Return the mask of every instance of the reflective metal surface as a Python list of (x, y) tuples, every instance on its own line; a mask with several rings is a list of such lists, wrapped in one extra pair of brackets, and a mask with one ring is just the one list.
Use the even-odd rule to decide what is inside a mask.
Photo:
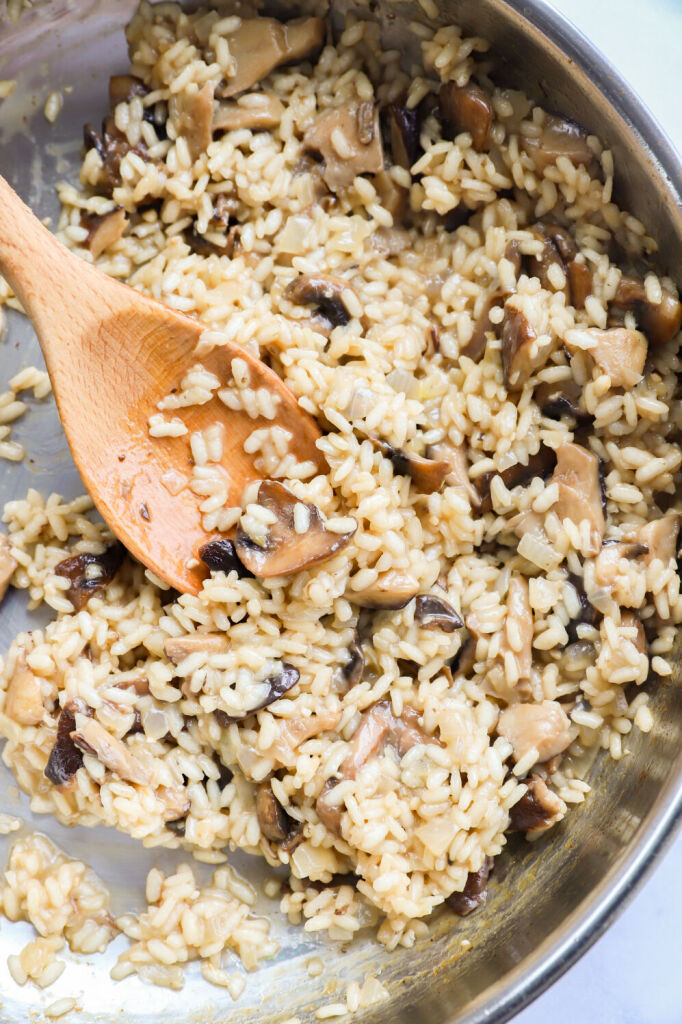
[[(282, 951), (276, 960), (249, 978), (245, 994), (234, 1004), (225, 992), (208, 986), (193, 968), (181, 994), (146, 987), (131, 979), (115, 984), (107, 977), (112, 958), (124, 943), (118, 939), (107, 955), (72, 963), (48, 994), (13, 985), (5, 959), (32, 935), (27, 925), (0, 926), (0, 1021), (25, 1021), (40, 1007), (64, 995), (76, 997), (80, 1008), (64, 1020), (197, 1021), (282, 1021), (295, 1014), (307, 1021), (350, 982), (372, 971), (387, 984), (392, 999), (362, 1017), (366, 1021), (478, 1024), (506, 1021), (560, 974), (601, 934), (653, 861), (682, 814), (682, 707), (679, 675), (653, 686), (656, 725), (651, 735), (627, 738), (631, 755), (618, 764), (599, 758), (592, 773), (593, 794), (552, 836), (531, 846), (519, 841), (499, 862), (486, 906), (465, 922), (445, 916), (435, 923), (432, 937), (412, 950), (387, 953), (363, 938), (349, 952), (283, 924), (274, 902), (261, 897), (258, 909), (273, 916)], [(499, 65), (497, 79), (524, 88), (548, 107), (571, 115), (604, 138), (616, 152), (618, 199), (642, 219), (661, 245), (660, 262), (673, 275), (682, 254), (682, 165), (659, 128), (604, 58), (541, 0), (513, 3), (496, 0), (451, 0), (442, 3), (444, 21), (454, 20), (490, 39)], [(132, 8), (130, 0), (52, 0), (25, 15), (17, 29), (0, 22), (0, 78), (18, 77), (16, 93), (0, 106), (0, 170), (42, 216), (56, 214), (55, 180), (76, 178), (82, 123), (99, 119), (105, 106), (108, 75), (127, 67), (122, 27)], [(52, 836), (68, 853), (88, 860), (113, 889), (116, 913), (141, 905), (144, 874), (154, 862), (168, 866), (181, 858), (168, 852), (160, 856), (108, 830), (62, 829), (50, 819), (33, 817), (3, 768), (0, 806)], [(0, 462), (0, 504), (32, 487), (74, 495), (80, 487), (52, 404), (36, 405), (16, 427), (15, 437), (27, 443), (31, 457), (20, 467)], [(41, 360), (33, 333), (20, 316), (10, 315), (10, 333), (0, 344), (1, 386), (19, 367)], [(407, 27), (411, 17), (425, 18), (416, 3), (388, 1), (370, 5), (384, 23), (387, 41), (397, 42), (408, 55), (415, 42)], [(15, 631), (40, 624), (24, 612), (24, 594), (12, 594), (0, 611), (0, 652), (5, 651)], [(54, 126), (46, 123), (41, 110), (50, 89), (66, 87), (64, 111)], [(238, 855), (233, 862), (254, 880), (264, 876), (261, 861)], [(323, 978), (309, 979), (304, 963), (315, 954), (326, 963)], [(348, 4), (338, 3), (334, 16), (341, 22)], [(465, 937), (473, 944), (467, 952), (460, 945)], [(3, 858), (9, 841), (0, 841)]]

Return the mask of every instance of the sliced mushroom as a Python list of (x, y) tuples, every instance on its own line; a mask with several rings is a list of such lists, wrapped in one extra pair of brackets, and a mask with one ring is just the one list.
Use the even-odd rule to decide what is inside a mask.
[(63, 706), (58, 719), (56, 740), (48, 758), (44, 773), (48, 780), (55, 785), (63, 785), (69, 782), (83, 764), (83, 754), (73, 741), (72, 734), (76, 727), (75, 717), (77, 713), (83, 715), (90, 713), (90, 710), (80, 698), (76, 698)]
[(415, 610), (414, 619), (426, 630), (438, 630), (449, 633), (464, 627), (464, 620), (446, 600), (434, 595), (417, 595), (415, 602)]
[(295, 761), (301, 744), (322, 733), (335, 730), (342, 718), (341, 711), (333, 711), (329, 710), (308, 716), (299, 716), (295, 718), (280, 720), (280, 734), (273, 744), (263, 754), (271, 757), (278, 763), (286, 767), (292, 765)]
[(640, 279), (629, 275), (622, 275), (613, 300), (614, 305), (634, 312), (638, 323), (651, 344), (655, 346), (664, 344), (675, 336), (682, 326), (682, 304), (676, 296), (666, 288), (662, 289), (662, 301), (657, 304), (649, 301), (644, 284)]
[(113, 115), (109, 115), (103, 122), (101, 132), (97, 132), (91, 124), (86, 124), (83, 131), (84, 143), (86, 150), (95, 149), (100, 157), (102, 164), (97, 173), (97, 186), (104, 194), (111, 196), (115, 187), (121, 185), (120, 163), (124, 156), (131, 151), (135, 152), (144, 158), (148, 156), (147, 148), (143, 141), (138, 142), (136, 146), (131, 146), (126, 135), (116, 127)]
[(21, 647), (18, 652), (14, 671), (9, 682), (7, 689), (4, 711), (9, 718), (21, 725), (36, 725), (43, 721), (44, 711), (40, 679), (30, 670), (26, 662), (25, 648)]
[(259, 826), (264, 837), (273, 843), (282, 843), (291, 839), (292, 835), (300, 830), (300, 824), (291, 818), (276, 798), (269, 781), (264, 781), (258, 785), (256, 796), (256, 812)]
[(279, 99), (274, 93), (260, 92), (250, 94), (235, 101), (229, 101), (219, 104), (213, 114), (212, 131), (230, 131), (242, 129), (257, 130), (265, 130), (273, 128), (280, 124), (285, 109)]
[(268, 686), (268, 693), (263, 701), (240, 716), (231, 716), (219, 708), (215, 713), (215, 717), (223, 728), (235, 722), (241, 721), (278, 700), (298, 683), (300, 676), (299, 671), (289, 663), (282, 662), (279, 672), (268, 678), (265, 682)]
[(460, 916), (466, 916), (486, 902), (488, 880), (493, 867), (493, 858), (485, 857), (483, 864), (477, 872), (469, 872), (464, 889), (460, 892), (454, 892), (444, 900), (452, 910)]
[(590, 542), (586, 554), (594, 556), (599, 554), (605, 527), (605, 519), (598, 457), (581, 446), (574, 443), (563, 443), (557, 451), (557, 463), (552, 480), (558, 484), (559, 496), (553, 509), (561, 520), (568, 518), (577, 526), (584, 520), (588, 521), (590, 528)]
[(635, 629), (636, 634), (632, 641), (639, 654), (647, 655), (647, 640), (643, 624), (638, 614), (632, 610), (622, 611), (621, 612), (621, 626)]
[(551, 419), (559, 420), (566, 416), (581, 424), (591, 422), (594, 418), (581, 408), (582, 389), (573, 377), (554, 383), (544, 382), (536, 388), (534, 398), (543, 415)]
[(258, 17), (249, 19), (242, 19), (238, 28), (228, 36), (230, 54), (234, 61), (233, 71), (219, 91), (219, 95), (224, 98), (232, 97), (249, 89), (276, 68), (285, 64), (303, 60), (318, 51), (324, 42), (325, 28), (323, 19), (313, 17), (297, 19), (284, 24), (272, 18)]
[(512, 746), (512, 755), (515, 762), (519, 762), (535, 748), (538, 755), (537, 760), (543, 762), (563, 752), (572, 742), (570, 722), (559, 702), (546, 700), (539, 704), (513, 704), (501, 712), (497, 726), (497, 733), (508, 740)]
[(593, 278), (592, 273), (586, 263), (576, 260), (572, 260), (567, 264), (566, 271), (570, 295), (570, 302), (577, 309), (584, 309), (586, 300), (592, 292), (593, 286)]
[(461, 446), (457, 446), (447, 442), (442, 442), (428, 447), (426, 453), (429, 459), (439, 462), (447, 462), (449, 466), (449, 471), (444, 480), (447, 486), (462, 487), (466, 493), (472, 507), (477, 508), (481, 505), (480, 495), (469, 475), (469, 464), (465, 448)]
[(253, 574), (242, 564), (238, 557), (233, 542), (223, 537), (205, 543), (199, 550), (199, 558), (211, 571), (228, 573), (235, 570), (240, 578), (253, 578)]
[(417, 490), (428, 495), (440, 489), (446, 477), (451, 471), (451, 463), (445, 460), (436, 461), (412, 454), (395, 448), (387, 442), (376, 438), (371, 438), (372, 443), (377, 450), (392, 463), (396, 475), (409, 476)]
[(6, 595), (8, 589), (17, 564), (11, 553), (11, 543), (9, 538), (5, 533), (0, 533), (0, 603)]
[(442, 84), (439, 95), (439, 106), (447, 137), (453, 138), (464, 131), (471, 135), (473, 148), (479, 152), (484, 149), (492, 126), (493, 110), (490, 98), (479, 86), (472, 82), (462, 87), (457, 86), (453, 81)]
[(65, 593), (77, 611), (81, 610), (92, 596), (102, 591), (113, 579), (123, 562), (125, 555), (125, 548), (117, 541), (101, 554), (82, 553), (63, 560), (55, 568), (55, 573), (69, 579), (70, 585)]
[(508, 388), (515, 389), (522, 387), (534, 370), (542, 366), (546, 360), (547, 352), (546, 346), (538, 344), (538, 335), (523, 311), (517, 306), (513, 298), (505, 304), (501, 331), (502, 353), (502, 362), (505, 381)]
[(174, 124), (177, 134), (185, 139), (192, 161), (196, 161), (208, 148), (212, 140), (214, 89), (212, 83), (208, 82), (201, 88), (190, 87), (172, 96), (169, 105), (169, 115)]
[(356, 176), (366, 173), (376, 173), (384, 169), (384, 160), (379, 123), (378, 112), (370, 102), (346, 104), (326, 110), (318, 116), (314, 124), (306, 131), (303, 142), (306, 149), (320, 154), (325, 163), (324, 178), (327, 184), (333, 191), (350, 185)]
[(480, 316), (476, 322), (471, 338), (460, 350), (460, 354), (478, 363), (483, 356), (487, 343), (487, 332), (495, 333), (496, 327), (490, 320), (490, 313), (493, 308), (502, 304), (506, 296), (500, 292), (495, 292), (486, 302)]
[(565, 810), (565, 806), (562, 800), (552, 791), (548, 787), (543, 779), (538, 775), (532, 774), (526, 782), (527, 788), (521, 799), (510, 809), (510, 825), (512, 829), (517, 831), (539, 833), (548, 829), (561, 817)]
[(490, 511), (492, 507), (490, 485), (494, 476), (499, 475), (507, 488), (511, 489), (536, 477), (548, 478), (556, 466), (556, 454), (554, 450), (542, 444), (536, 453), (529, 456), (527, 464), (516, 463), (499, 473), (487, 473), (477, 478), (476, 483), (481, 499), (480, 506), (482, 514)]
[(621, 559), (636, 560), (649, 553), (648, 545), (634, 541), (625, 541), (617, 542), (605, 541), (595, 561), (594, 570), (595, 581), (598, 585), (609, 588), (613, 586), (619, 573)]
[(99, 257), (103, 251), (120, 239), (124, 234), (127, 224), (126, 215), (122, 207), (118, 206), (108, 212), (100, 215), (84, 213), (81, 217), (81, 227), (85, 228), (88, 233), (84, 243), (85, 247), (90, 251), (95, 259)]
[(331, 792), (342, 780), (341, 778), (328, 778), (324, 784), (316, 801), (315, 808), (320, 821), (335, 835), (341, 835), (341, 819), (345, 808), (342, 803), (334, 801), (330, 796)]
[(112, 114), (120, 103), (128, 103), (136, 96), (145, 96), (150, 91), (143, 81), (138, 77), (128, 74), (112, 75), (109, 80), (109, 108)]
[(365, 664), (365, 658), (362, 646), (358, 639), (355, 639), (349, 646), (348, 650), (349, 658), (343, 669), (343, 673), (349, 689), (361, 682), (363, 676)]
[(567, 263), (574, 259), (578, 253), (578, 248), (569, 230), (556, 223), (543, 221), (536, 224), (536, 229), (541, 231), (543, 235), (551, 239), (563, 261)]
[(354, 292), (353, 286), (346, 280), (326, 274), (301, 274), (287, 285), (284, 294), (293, 302), (299, 304), (310, 304), (316, 306), (320, 314), (327, 322), (330, 328), (347, 325), (351, 318), (351, 314), (347, 309), (344, 299), (344, 292)]
[(168, 659), (176, 665), (192, 654), (203, 653), (208, 657), (212, 655), (224, 653), (229, 650), (229, 643), (225, 634), (205, 633), (196, 632), (184, 636), (167, 638), (164, 642), (164, 653)]
[(95, 756), (106, 768), (115, 773), (122, 779), (141, 785), (151, 785), (152, 775), (149, 769), (119, 740), (94, 719), (83, 715), (77, 720), (76, 727), (71, 734), (74, 744), (84, 752)]
[[(197, 231), (196, 221), (190, 227), (182, 232), (182, 237), (194, 254), (206, 257), (215, 255), (233, 258), (239, 246), (239, 239), (240, 225), (234, 225), (219, 237), (219, 243), (211, 240)], [(212, 231), (212, 226), (208, 225), (212, 232), (215, 238), (217, 233)]]
[(388, 103), (385, 109), (385, 117), (389, 132), (391, 152), (393, 163), (409, 170), (417, 160), (421, 152), (420, 139), (419, 113), (417, 108), (409, 109), (399, 102)]
[(595, 625), (598, 617), (597, 609), (593, 606), (588, 597), (584, 587), (583, 578), (568, 571), (567, 576), (567, 582), (573, 589), (578, 599), (579, 609), (576, 615), (571, 619), (566, 627), (569, 643), (575, 643), (579, 640), (577, 628), (580, 624)]
[[(647, 355), (647, 339), (640, 331), (619, 327), (602, 330), (598, 328), (579, 329), (578, 333), (582, 336), (590, 336), (590, 347), (585, 349), (600, 369), (610, 377), (612, 387), (632, 387), (641, 380)], [(573, 344), (573, 332), (569, 330), (565, 338), (566, 347), (572, 352), (581, 347)]]
[(423, 731), (419, 725), (419, 713), (413, 708), (406, 704), (400, 717), (394, 715), (390, 700), (381, 700), (363, 713), (351, 740), (351, 749), (341, 766), (341, 773), (344, 778), (355, 778), (358, 771), (373, 757), (377, 755), (388, 741), (393, 747), (400, 759), (414, 746), (420, 743), (434, 742), (434, 738)]
[[(542, 224), (535, 225), (533, 232), (536, 238), (542, 242), (542, 248), (538, 255), (529, 255), (526, 259), (529, 276), (538, 278), (543, 288), (551, 292), (562, 290), (566, 296), (567, 302), (571, 302), (566, 277), (566, 267), (557, 245), (553, 239), (546, 233)], [(557, 268), (564, 277), (564, 285), (558, 290), (553, 281), (552, 268)]]
[(389, 570), (380, 574), (375, 582), (360, 590), (347, 589), (344, 596), (351, 602), (363, 608), (378, 610), (397, 610), (406, 606), (418, 593), (419, 585), (413, 576), (401, 570)]
[(643, 564), (650, 565), (654, 559), (659, 559), (666, 567), (677, 558), (677, 542), (681, 519), (680, 515), (676, 513), (671, 513), (658, 519), (653, 520), (640, 527), (624, 539), (647, 547), (648, 551), (646, 555), (641, 555)]
[(575, 166), (588, 166), (594, 158), (593, 154), (587, 143), (587, 132), (574, 122), (554, 114), (546, 114), (539, 136), (521, 136), (521, 146), (532, 159), (538, 171), (542, 172), (561, 157), (565, 157)]
[(500, 649), (504, 660), (507, 653), (511, 654), (515, 661), (519, 681), (529, 680), (531, 674), (532, 662), (533, 618), (530, 602), (528, 582), (524, 577), (513, 574), (509, 581), (507, 597), (505, 623)]
[[(357, 527), (345, 533), (335, 533), (327, 529), (319, 509), (313, 503), (300, 501), (278, 482), (267, 480), (261, 483), (258, 494), (258, 503), (274, 515), (276, 520), (269, 528), (264, 545), (257, 544), (240, 526), (235, 537), (235, 549), (240, 560), (256, 577), (267, 578), (290, 574), (313, 566), (330, 558), (349, 543)], [(297, 504), (303, 504), (308, 511), (309, 523), (305, 533), (297, 533), (294, 524), (294, 509)]]

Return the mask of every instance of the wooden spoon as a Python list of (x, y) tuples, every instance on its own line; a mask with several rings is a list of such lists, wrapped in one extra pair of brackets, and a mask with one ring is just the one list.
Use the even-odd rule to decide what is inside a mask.
[[(85, 485), (102, 517), (128, 550), (157, 575), (181, 592), (197, 593), (207, 572), (198, 561), (198, 550), (209, 538), (201, 525), (200, 499), (188, 488), (192, 470), (189, 435), (219, 421), (225, 425), (223, 465), (229, 476), (229, 504), (238, 505), (246, 482), (261, 476), (242, 444), (254, 429), (277, 424), (292, 433), (291, 449), (299, 460), (312, 460), (323, 473), (326, 465), (314, 442), (321, 436), (315, 421), (300, 408), (294, 395), (271, 369), (237, 345), (230, 343), (198, 359), (194, 352), (204, 326), (110, 278), (63, 247), (0, 176), (0, 270), (30, 318), (39, 339), (72, 455)], [(170, 412), (183, 418), (190, 433), (179, 438), (150, 438), (147, 424), (160, 399), (179, 386), (183, 375), (198, 362), (228, 385), (232, 357), (245, 359), (250, 369), (252, 387), (265, 388), (279, 399), (276, 420), (250, 419), (245, 412), (230, 410), (216, 397), (204, 405)], [(166, 483), (179, 477), (188, 484), (172, 495)]]

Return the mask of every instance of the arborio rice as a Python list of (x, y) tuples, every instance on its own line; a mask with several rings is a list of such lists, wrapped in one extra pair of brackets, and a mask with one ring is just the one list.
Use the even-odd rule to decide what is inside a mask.
[[(443, 901), (464, 915), (484, 900), (488, 872), (512, 829), (534, 837), (560, 820), (590, 789), (581, 777), (598, 747), (622, 758), (631, 728), (651, 729), (644, 682), (671, 671), (666, 656), (681, 618), (674, 480), (681, 463), (677, 386), (680, 307), (672, 281), (657, 278), (645, 261), (655, 247), (642, 225), (612, 202), (612, 155), (582, 129), (493, 84), (484, 40), (417, 26), (424, 67), (407, 77), (395, 51), (381, 52), (376, 25), (351, 18), (337, 42), (315, 18), (292, 26), (143, 3), (127, 29), (131, 74), (111, 80), (111, 110), (101, 132), (89, 125), (79, 185), (61, 184), (60, 237), (87, 260), (206, 324), (212, 346), (227, 338), (269, 362), (320, 424), (328, 474), (296, 460), (295, 439), (277, 432), (277, 413), (236, 360), (221, 381), (198, 365), (150, 414), (150, 433), (192, 445), (194, 489), (208, 530), (238, 531), (203, 552), (211, 571), (199, 596), (179, 596), (148, 576), (89, 515), (89, 501), (30, 495), (5, 507), (4, 577), (58, 614), (47, 626), (16, 638), (3, 665), (0, 724), (6, 760), (35, 809), (68, 824), (110, 824), (150, 846), (181, 847), (216, 865), (236, 846), (290, 870), (280, 906), (291, 920), (343, 942), (370, 924), (387, 947), (411, 944)], [(205, 930), (215, 901), (232, 901), (219, 867), (210, 892), (198, 896), (187, 873), (153, 880), (150, 911), (124, 926), (134, 943), (118, 970), (178, 964), (214, 948)], [(188, 437), (183, 410), (217, 396), (255, 421), (247, 446), (261, 465), (240, 506), (227, 506), (220, 426)], [(158, 909), (175, 896), (194, 909), (185, 934)], [(239, 950), (245, 919), (236, 899), (233, 932), (216, 940)]]

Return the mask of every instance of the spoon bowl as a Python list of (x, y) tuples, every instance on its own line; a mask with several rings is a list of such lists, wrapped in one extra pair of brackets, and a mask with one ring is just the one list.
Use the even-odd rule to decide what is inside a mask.
[[(253, 431), (276, 424), (291, 433), (291, 449), (298, 461), (311, 461), (324, 472), (324, 460), (316, 445), (320, 430), (276, 373), (244, 349), (228, 341), (199, 356), (196, 350), (205, 326), (112, 279), (65, 248), (31, 212), (4, 179), (0, 178), (0, 269), (34, 325), (53, 386), (61, 421), (79, 473), (100, 514), (123, 544), (145, 566), (180, 592), (197, 594), (207, 573), (198, 556), (199, 548), (214, 536), (202, 526), (201, 499), (190, 488), (192, 462), (189, 437), (219, 422), (224, 426), (223, 466), (228, 484), (227, 506), (239, 505), (245, 485), (263, 475), (255, 466), (257, 455), (246, 454), (243, 444)], [(181, 410), (188, 432), (179, 437), (151, 437), (148, 418), (158, 411), (158, 400), (179, 389), (184, 375), (197, 363), (227, 385), (231, 381), (231, 360), (238, 357), (247, 364), (252, 388), (266, 388), (278, 405), (276, 420), (249, 417), (246, 411), (230, 409), (215, 397), (205, 404)]]

